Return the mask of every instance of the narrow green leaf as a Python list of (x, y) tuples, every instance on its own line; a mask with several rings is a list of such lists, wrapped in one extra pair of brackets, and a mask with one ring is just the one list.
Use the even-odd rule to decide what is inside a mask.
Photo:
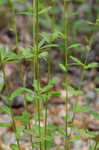
[(47, 93), (51, 96), (53, 95), (57, 96), (61, 96), (61, 93), (58, 91), (54, 91)]
[(83, 93), (83, 91), (81, 90), (75, 90), (73, 87), (69, 86), (68, 88), (71, 93), (75, 95), (82, 95)]
[(70, 140), (73, 142), (79, 141), (81, 138), (78, 134), (77, 136), (75, 136)]
[[(31, 16), (29, 15), (34, 16), (36, 15), (31, 11), (19, 11), (21, 12), (17, 12), (17, 14), (26, 15), (28, 15)], [(51, 8), (52, 7), (49, 7), (45, 8), (38, 12), (39, 16), (40, 15), (50, 10)]]
[(34, 91), (31, 91), (33, 90), (26, 88), (22, 88), (25, 90), (23, 91), (34, 95)]
[(7, 47), (3, 46), (0, 51), (0, 61), (3, 61), (5, 56), (6, 56), (6, 48)]
[(16, 90), (11, 94), (10, 98), (10, 102), (11, 101), (16, 97), (20, 95), (24, 90), (24, 88), (20, 88)]
[(94, 23), (90, 21), (87, 21), (88, 24), (93, 25), (94, 25)]
[(34, 97), (33, 96), (29, 94), (25, 94), (25, 99), (29, 102), (33, 102), (34, 101)]
[(15, 116), (14, 119), (16, 120), (20, 120), (25, 124), (23, 125), (27, 125), (29, 123), (30, 115), (28, 112), (23, 112), (21, 116)]
[(17, 131), (18, 133), (22, 132), (25, 128), (23, 125), (21, 125), (17, 127)]
[(95, 111), (91, 112), (92, 115), (98, 120), (99, 120), (99, 113), (98, 113)]
[(2, 123), (0, 121), (0, 127), (7, 127), (11, 126), (11, 123), (10, 122), (6, 123), (8, 122)]
[(17, 14), (22, 15), (30, 15), (28, 16), (32, 15), (34, 16), (35, 15), (31, 12), (27, 11), (19, 11), (21, 12), (17, 12)]
[(5, 64), (6, 62), (10, 63), (8, 62), (12, 62), (15, 61), (13, 62), (20, 60), (24, 58), (24, 56), (19, 54), (16, 54), (12, 52), (9, 52), (6, 56), (4, 60)]
[(94, 132), (87, 130), (86, 131), (86, 132), (90, 138), (94, 138), (96, 135)]
[(99, 88), (95, 88), (93, 89), (97, 92), (99, 92)]
[(32, 130), (26, 129), (24, 129), (24, 132), (28, 134), (33, 136), (34, 135)]
[(53, 41), (59, 38), (63, 38), (64, 40), (64, 34), (63, 33), (58, 31), (59, 30), (55, 30), (52, 34), (51, 37), (51, 41)]
[(77, 104), (75, 104), (74, 107), (75, 112), (87, 112), (90, 108), (90, 106), (81, 106), (81, 107)]
[(0, 108), (0, 113), (5, 112), (9, 115), (11, 115), (10, 108), (8, 106), (4, 105), (3, 104)]
[(1, 50), (1, 55), (2, 53), (3, 59), (6, 55), (6, 47), (4, 45)]
[(81, 108), (80, 106), (80, 111), (78, 112), (87, 112), (90, 108), (90, 106), (82, 106)]
[(79, 43), (75, 43), (77, 44), (73, 44), (68, 47), (68, 49), (79, 47), (81, 47), (81, 44)]
[(63, 64), (59, 64), (59, 66), (65, 73), (66, 71), (66, 69), (64, 65)]
[(42, 137), (43, 142), (44, 141), (48, 141), (49, 143), (52, 139), (52, 137), (47, 135), (46, 137)]
[(41, 14), (46, 12), (50, 10), (51, 8), (51, 6), (50, 6), (46, 8), (43, 8), (40, 12), (39, 10), (39, 15), (41, 15)]
[(22, 139), (22, 135), (21, 137), (19, 133), (16, 133), (16, 137), (19, 141), (20, 140)]
[(48, 92), (49, 89), (53, 87), (53, 86), (56, 82), (58, 79), (59, 78), (55, 77), (53, 78), (49, 81), (48, 85), (41, 89), (41, 93), (46, 92)]
[(43, 32), (40, 34), (42, 38), (43, 37), (48, 43), (50, 42), (50, 38), (48, 34), (45, 32)]
[(46, 62), (46, 57), (48, 56), (48, 52), (43, 52), (39, 54), (39, 58), (44, 59)]
[(91, 63), (84, 67), (86, 69), (92, 68), (96, 68), (99, 67), (99, 64), (95, 62), (94, 62), (92, 63)]
[(38, 48), (40, 49), (45, 42), (46, 41), (44, 37), (39, 43)]
[(85, 134), (86, 134), (85, 130), (83, 129), (76, 129), (72, 128), (72, 132), (76, 133)]
[(72, 56), (70, 58), (80, 65), (83, 66), (85, 65), (77, 58)]
[(10, 146), (12, 150), (19, 150), (19, 149), (17, 144), (11, 144)]
[(32, 54), (33, 50), (31, 51), (31, 48), (33, 49), (33, 47), (29, 47), (29, 48), (26, 49), (20, 46), (19, 48), (22, 53), (23, 56), (22, 57), (26, 59), (29, 59), (34, 57), (34, 56), (33, 52)]
[(42, 142), (43, 140), (42, 139), (38, 137), (39, 138), (35, 138), (35, 142)]
[(0, 85), (0, 92), (1, 92), (4, 86), (4, 85), (3, 81)]
[[(38, 91), (38, 84), (37, 80), (34, 80), (33, 85), (33, 87), (36, 88), (34, 89)], [(40, 83), (39, 85), (39, 90), (40, 88)]]
[(87, 45), (86, 48), (89, 53), (91, 49), (89, 45)]
[(52, 47), (58, 47), (58, 45), (56, 44), (48, 44), (44, 46), (39, 49), (44, 49)]

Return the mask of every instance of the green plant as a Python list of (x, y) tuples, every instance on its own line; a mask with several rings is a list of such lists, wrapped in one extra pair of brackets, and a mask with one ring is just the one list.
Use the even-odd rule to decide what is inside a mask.
[(68, 44), (67, 46), (68, 31), (67, 20), (66, 13), (67, 15), (66, 10), (67, 7), (68, 9), (67, 5), (69, 3), (65, 0), (64, 1), (64, 33), (65, 47), (65, 69), (66, 73), (65, 71), (65, 77), (66, 91), (66, 99), (65, 103), (66, 107), (66, 117), (65, 118), (66, 122), (66, 126), (65, 131), (66, 129), (65, 140), (65, 150), (68, 150), (68, 144), (69, 146), (68, 139), (68, 114), (69, 116), (68, 111), (68, 84), (69, 86), (68, 81), (68, 53), (67, 48)]
[[(20, 141), (22, 137), (20, 133), (22, 132), (29, 135), (32, 150), (36, 148), (42, 150), (52, 149), (50, 148), (55, 145), (53, 139), (53, 134), (57, 135), (63, 135), (65, 138), (65, 150), (70, 149), (71, 145), (75, 142), (81, 139), (81, 135), (88, 135), (89, 140), (91, 139), (94, 141), (92, 145), (90, 145), (90, 149), (95, 150), (99, 147), (99, 135), (86, 129), (78, 129), (74, 123), (75, 117), (77, 113), (82, 113), (89, 112), (94, 118), (99, 120), (99, 114), (95, 111), (88, 105), (84, 106), (79, 106), (79, 96), (84, 95), (84, 92), (82, 86), (85, 74), (88, 69), (98, 68), (99, 64), (96, 62), (92, 62), (88, 64), (88, 57), (91, 50), (91, 46), (93, 42), (95, 33), (96, 33), (99, 25), (98, 15), (95, 23), (93, 22), (87, 21), (87, 25), (91, 26), (92, 35), (89, 39), (88, 35), (84, 36), (84, 42), (86, 42), (86, 55), (84, 61), (72, 54), (77, 52), (78, 51), (82, 53), (83, 48), (82, 43), (78, 42), (70, 37), (72, 33), (73, 37), (79, 38), (77, 36), (78, 27), (82, 30), (81, 25), (86, 23), (82, 20), (76, 20), (75, 16), (79, 13), (74, 13), (70, 10), (72, 5), (71, 1), (66, 0), (60, 1), (53, 0), (48, 2), (49, 7), (43, 0), (32, 0), (32, 7), (28, 0), (8, 0), (7, 6), (11, 12), (13, 19), (13, 25), (10, 29), (15, 35), (15, 37), (17, 52), (11, 49), (7, 53), (5, 45), (0, 50), (0, 61), (1, 67), (3, 74), (4, 83), (0, 84), (0, 97), (8, 100), (9, 106), (3, 105), (0, 110), (0, 113), (5, 112), (12, 117), (12, 123), (7, 122), (7, 123), (1, 122), (0, 127), (13, 126), (17, 144), (11, 144), (11, 148), (14, 150), (21, 150), (21, 146)], [(53, 88), (58, 79), (57, 77), (52, 77), (52, 67), (53, 63), (52, 56), (53, 51), (55, 51), (51, 48), (56, 49), (60, 47), (61, 51), (63, 48), (63, 54), (65, 51), (65, 65), (61, 64), (59, 65), (65, 75), (65, 81), (63, 84), (65, 88), (65, 94), (66, 92), (65, 101), (65, 106), (66, 112), (64, 120), (65, 125), (59, 126), (53, 125), (48, 122), (48, 113), (47, 115), (48, 107), (48, 102), (52, 97), (53, 95), (57, 96), (61, 96), (60, 91), (54, 91)], [(22, 47), (19, 43), (19, 37), (17, 29), (16, 15), (25, 15), (30, 21), (32, 28), (32, 44), (27, 46), (27, 48)], [(22, 87), (15, 90), (10, 94), (9, 93), (8, 84), (6, 74), (5, 65), (9, 63), (17, 63), (20, 70), (21, 77), (22, 83)], [(20, 116), (14, 116), (13, 109), (11, 104), (15, 97), (21, 94), (25, 95), (24, 96), (25, 110)], [(22, 62), (24, 62), (24, 60), (29, 62), (29, 64), (32, 64), (32, 72), (33, 78), (32, 89), (26, 88), (25, 83), (25, 79)], [(74, 66), (77, 68), (79, 65), (81, 68), (81, 74), (80, 81), (78, 85), (71, 84), (69, 81), (69, 67)], [(42, 87), (40, 80), (40, 60), (43, 60), (48, 63), (47, 83)], [(72, 93), (76, 98), (76, 100), (72, 107), (69, 107), (69, 93)], [(23, 4), (25, 8), (21, 11), (14, 10), (14, 3)], [(29, 112), (28, 104), (33, 104), (34, 113), (32, 116)], [(51, 33), (41, 32), (41, 28), (46, 28), (44, 29), (49, 30), (50, 25), (48, 25), (49, 22), (51, 22)], [(3, 6), (7, 2), (4, 0), (0, 0), (0, 6)], [(44, 23), (43, 17), (47, 17), (48, 23), (46, 22), (46, 27), (44, 27)], [(19, 120), (23, 123), (16, 128), (16, 121)], [(2, 92), (4, 85), (6, 90), (6, 96), (3, 95)], [(74, 3), (84, 3), (86, 1), (78, 0)], [(73, 116), (71, 120), (70, 116), (71, 117), (69, 111), (73, 111)], [(99, 88), (94, 88), (94, 92), (99, 92)], [(60, 22), (56, 16), (59, 12)], [(36, 120), (34, 124), (31, 123), (32, 120)], [(69, 134), (68, 128), (72, 129)], [(69, 24), (71, 23), (73, 18), (74, 24)], [(41, 124), (42, 120), (44, 123), (42, 127)], [(91, 15), (89, 10), (85, 10)], [(60, 45), (62, 40), (63, 46)], [(44, 108), (44, 114), (42, 113)], [(71, 60), (69, 64), (69, 59)], [(61, 11), (62, 15), (60, 15)], [(72, 134), (74, 135), (72, 138)], [(62, 149), (61, 147), (58, 149)]]
[[(6, 90), (7, 99), (8, 99), (9, 108), (7, 107), (5, 107), (6, 111), (8, 108), (8, 114), (11, 116), (13, 128), (14, 128), (14, 132), (16, 137), (17, 145), (16, 144), (17, 148), (17, 149), (21, 150), (18, 137), (17, 136), (17, 131), (15, 123), (13, 111), (11, 105), (11, 100), (13, 100), (13, 93), (10, 97), (9, 93), (7, 81), (5, 70), (5, 63), (4, 59), (6, 55), (6, 49), (7, 48), (3, 47), (0, 52), (0, 61), (3, 74), (4, 82)], [(9, 124), (4, 124), (6, 123), (0, 125), (7, 126), (12, 125), (8, 123)]]

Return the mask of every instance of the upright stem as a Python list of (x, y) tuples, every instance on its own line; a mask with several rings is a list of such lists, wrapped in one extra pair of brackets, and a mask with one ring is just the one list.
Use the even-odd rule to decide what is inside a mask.
[[(52, 12), (53, 11), (52, 15), (52, 19), (51, 24), (52, 24), (51, 29), (51, 33), (50, 42), (51, 45), (52, 41), (52, 36), (54, 32), (55, 28), (55, 10), (56, 4), (56, 0), (54, 0), (53, 2), (53, 6), (52, 10), (53, 8)], [(52, 55), (51, 57), (52, 53), (51, 55), (52, 51), (51, 46), (49, 49), (48, 65), (48, 82), (49, 82), (51, 74), (51, 69), (52, 59)], [(47, 113), (48, 105), (48, 101), (46, 101), (45, 106), (45, 136), (46, 138), (47, 132)], [(44, 146), (45, 150), (47, 150), (47, 144), (46, 139), (45, 139)]]
[(96, 150), (98, 143), (97, 141), (95, 144), (94, 150)]
[[(26, 112), (29, 112), (28, 108), (28, 104), (26, 99), (25, 98), (25, 94), (24, 96), (25, 105), (26, 109)], [(22, 72), (22, 77), (20, 78), (23, 78), (22, 81), (22, 87), (25, 88), (25, 83), (23, 73)], [(32, 135), (30, 135), (30, 141), (32, 146), (32, 150), (33, 150), (34, 145), (33, 147)], [(30, 131), (31, 130), (31, 126), (30, 119), (29, 117), (28, 127)]]
[[(14, 24), (14, 30), (16, 37), (16, 46), (18, 49), (17, 48), (18, 51), (18, 55), (20, 52), (18, 46), (18, 36), (16, 24), (16, 17), (15, 13), (14, 4), (13, 2), (10, 2), (11, 6), (12, 14), (13, 14)], [(20, 62), (19, 65), (20, 71), (22, 83), (22, 87), (25, 88), (25, 84), (23, 70), (22, 65)], [(28, 112), (28, 104), (25, 98), (25, 94), (24, 97), (24, 101), (26, 112)], [(31, 134), (30, 139), (32, 147), (33, 150), (33, 145), (32, 136)], [(28, 128), (31, 130), (30, 120), (29, 119)]]
[(14, 3), (9, 0), (8, 1), (8, 3), (11, 8), (11, 9), (13, 16), (14, 25), (14, 29), (16, 40), (16, 47), (18, 44), (18, 36), (16, 24), (16, 18), (15, 14)]
[[(39, 0), (36, 0), (36, 61), (37, 75), (37, 89), (38, 87), (37, 95), (40, 96), (39, 89), (39, 51), (38, 47), (39, 37), (39, 17), (38, 10), (39, 12), (38, 8)], [(40, 109), (40, 100), (38, 97), (37, 101), (38, 99), (38, 115), (39, 129), (39, 135), (41, 141), (41, 133), (40, 119), (40, 112), (41, 114)], [(41, 142), (40, 143), (40, 150), (42, 150)]]
[[(51, 23), (52, 27), (51, 25), (51, 31), (50, 44), (52, 44), (52, 36), (54, 32), (55, 28), (55, 10), (56, 4), (56, 0), (54, 0), (53, 5), (53, 6), (52, 10), (53, 8), (52, 12), (53, 10)], [(50, 46), (49, 51), (48, 64), (48, 81), (49, 81), (51, 73), (52, 57), (52, 53), (51, 55), (52, 51), (52, 48)]]
[(66, 90), (65, 88), (66, 92), (66, 97), (65, 101), (66, 109), (66, 114), (65, 118), (66, 122), (65, 127), (66, 127), (65, 140), (65, 150), (68, 150), (68, 144), (69, 146), (68, 139), (68, 99), (69, 101), (68, 96), (68, 83), (69, 85), (68, 80), (68, 48), (67, 50), (68, 46), (68, 43), (67, 38), (68, 34), (67, 36), (68, 32), (67, 29), (68, 31), (67, 21), (66, 10), (67, 6), (66, 8), (67, 2), (67, 0), (64, 0), (64, 31), (65, 45), (65, 65), (66, 71), (65, 78)]
[[(35, 39), (36, 41), (35, 37), (36, 39), (35, 32), (35, 4), (36, 4), (35, 0), (33, 0), (33, 40), (34, 52), (35, 55), (35, 47), (36, 49), (35, 44), (36, 46)], [(35, 58), (34, 56), (33, 63), (33, 79), (35, 82)]]
[[(47, 132), (47, 112), (48, 106), (48, 102), (46, 102), (45, 107), (45, 136), (46, 138)], [(45, 150), (47, 150), (47, 143), (45, 138), (44, 144), (44, 146)]]
[(9, 94), (7, 82), (6, 75), (4, 68), (4, 63), (2, 61), (1, 64), (3, 75), (4, 80), (5, 84), (6, 94), (7, 94), (8, 102), (10, 109), (11, 117), (14, 130), (14, 131), (16, 138), (18, 149), (18, 150), (22, 150), (21, 149), (18, 138), (17, 137), (17, 132), (15, 123), (14, 116), (12, 108), (10, 101), (9, 97), (10, 99), (10, 95)]
[(27, 8), (28, 8), (28, 5), (27, 0), (24, 0), (24, 3)]

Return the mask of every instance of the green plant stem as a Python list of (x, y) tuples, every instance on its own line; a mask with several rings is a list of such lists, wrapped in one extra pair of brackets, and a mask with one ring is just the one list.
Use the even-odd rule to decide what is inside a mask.
[[(16, 46), (18, 49), (17, 48), (18, 51), (18, 55), (20, 52), (18, 46), (18, 36), (16, 24), (16, 18), (15, 13), (14, 4), (12, 1), (11, 6), (11, 8), (13, 16), (14, 22), (14, 30), (16, 38)], [(25, 88), (25, 84), (23, 72), (22, 69), (23, 71), (22, 66), (22, 65), (20, 62), (19, 65), (20, 71), (22, 83), (23, 88)], [(28, 112), (28, 104), (25, 98), (25, 94), (24, 97), (24, 101), (26, 112)], [(33, 145), (32, 136), (31, 134), (30, 139), (32, 147), (33, 150)], [(29, 119), (28, 128), (31, 130), (30, 120)]]
[[(21, 75), (22, 83), (22, 87), (25, 88), (25, 85), (24, 76), (22, 72), (22, 67), (21, 69)], [(25, 95), (24, 93), (24, 98), (26, 110), (26, 112), (29, 112), (28, 108), (28, 104), (26, 98), (25, 100)], [(32, 135), (30, 135), (30, 139), (32, 147), (33, 150), (34, 145), (33, 147)], [(30, 131), (31, 129), (31, 125), (30, 120), (29, 118), (28, 127)], [(21, 68), (22, 66), (23, 65), (20, 66)]]
[[(51, 33), (50, 44), (52, 44), (52, 36), (54, 32), (55, 28), (55, 10), (56, 4), (56, 0), (54, 0), (53, 2), (53, 6), (52, 10), (53, 8), (52, 12), (53, 11), (52, 15), (52, 19), (51, 24), (52, 24), (51, 29)], [(48, 64), (48, 82), (49, 82), (51, 74), (51, 70), (52, 58), (52, 53), (51, 55), (52, 51), (52, 49), (50, 46), (49, 51)], [(45, 136), (46, 138), (47, 132), (47, 116), (48, 104), (48, 100), (45, 104)], [(47, 143), (46, 139), (45, 139), (44, 146), (45, 150), (47, 150)]]
[(24, 3), (27, 8), (28, 8), (28, 5), (27, 0), (24, 0)]
[[(45, 136), (46, 138), (47, 132), (47, 116), (48, 104), (48, 100), (45, 104)], [(44, 144), (44, 146), (45, 150), (47, 150), (47, 143), (45, 138)]]
[[(32, 29), (33, 34), (32, 32), (33, 36), (33, 42), (32, 40), (33, 44), (33, 49), (34, 47), (33, 52), (35, 56), (36, 54), (36, 36), (35, 31), (36, 33), (35, 29), (36, 31), (36, 21), (35, 14), (36, 14), (35, 10), (36, 4), (36, 0), (33, 0), (32, 2), (33, 6), (32, 4), (33, 12), (32, 10), (33, 15), (32, 22), (33, 20), (32, 25), (33, 23), (33, 29), (32, 27), (33, 31)], [(36, 68), (35, 70), (36, 66), (36, 60), (34, 55), (33, 64), (33, 83), (36, 79), (36, 72), (35, 74)], [(34, 118), (36, 116), (37, 110), (37, 101), (34, 101)], [(35, 126), (37, 122), (35, 119)], [(35, 92), (35, 88), (34, 86), (34, 90)]]
[(53, 0), (53, 6), (52, 19), (52, 30), (51, 28), (52, 32), (51, 30), (52, 34), (53, 34), (55, 30), (55, 12), (56, 4), (56, 0)]
[(10, 95), (9, 95), (7, 82), (6, 75), (4, 67), (4, 63), (2, 61), (1, 64), (3, 75), (5, 86), (7, 96), (8, 100), (8, 102), (10, 110), (12, 122), (14, 130), (14, 131), (16, 138), (18, 149), (21, 150), (18, 138), (17, 137), (17, 132), (15, 123), (14, 116), (12, 108), (10, 101)]
[(95, 144), (94, 150), (96, 150), (98, 143), (97, 141)]
[(16, 46), (18, 46), (18, 37), (16, 24), (16, 18), (15, 14), (14, 3), (9, 0), (8, 2), (10, 7), (11, 7), (11, 12), (12, 10), (14, 24), (14, 29), (16, 40)]
[(38, 47), (39, 37), (39, 19), (38, 10), (38, 6), (39, 0), (36, 0), (36, 58), (37, 72), (37, 86), (39, 91), (39, 51)]
[[(36, 53), (36, 33), (35, 35), (36, 29), (36, 15), (35, 17), (36, 12), (35, 7), (36, 9), (36, 0), (33, 0), (33, 7), (32, 5), (33, 9), (33, 12), (32, 10), (33, 15), (33, 19), (32, 17), (33, 23), (32, 21), (33, 25), (33, 49), (34, 47), (33, 51), (34, 55), (33, 64), (33, 83), (36, 79), (36, 57), (35, 59)], [(37, 101), (34, 101), (34, 117), (35, 117), (37, 113), (37, 109), (38, 105), (37, 107)], [(37, 122), (37, 121), (36, 119), (35, 122), (35, 126)], [(35, 92), (35, 88), (34, 86), (34, 90)]]
[[(52, 36), (54, 32), (55, 28), (55, 10), (56, 4), (56, 0), (54, 0), (53, 5), (53, 6), (52, 10), (53, 8), (52, 12), (53, 10), (51, 23), (52, 27), (51, 25), (51, 31), (50, 44), (52, 44)], [(49, 51), (48, 64), (48, 83), (50, 78), (51, 72), (52, 58), (52, 53), (51, 55), (52, 51), (52, 48), (50, 46)]]
[[(33, 9), (33, 12), (32, 10), (33, 15), (33, 19), (32, 17), (33, 23), (33, 48), (34, 46), (33, 52), (35, 56), (36, 54), (36, 33), (35, 35), (36, 29), (36, 19), (34, 14), (36, 14), (36, 9), (35, 11), (36, 5), (36, 0), (33, 0), (32, 4), (33, 2), (33, 7), (32, 5)], [(37, 80), (36, 79), (36, 72), (35, 74), (36, 68), (36, 59), (34, 56), (33, 63), (33, 81)], [(35, 100), (34, 105), (34, 117), (36, 115), (37, 107), (37, 103)], [(35, 92), (35, 87), (34, 90)], [(36, 120), (35, 123), (36, 125)]]
[[(16, 40), (16, 46), (18, 51), (18, 55), (20, 52), (18, 46), (18, 36), (16, 24), (16, 19), (14, 5), (12, 1), (11, 3), (11, 10), (13, 15), (14, 23), (14, 29)], [(22, 69), (22, 65), (23, 64), (19, 63), (20, 73), (21, 75), (22, 85), (24, 88), (24, 83), (25, 85), (24, 80)], [(28, 105), (27, 107), (26, 101), (24, 101), (25, 103), (25, 107), (27, 110)]]
[[(35, 55), (35, 52), (36, 47), (35, 44), (36, 46), (35, 39), (36, 41), (35, 37), (36, 39), (35, 34), (35, 16), (34, 14), (33, 17), (33, 40), (34, 52)], [(34, 56), (33, 63), (33, 79), (35, 82), (35, 58)], [(35, 0), (33, 0), (33, 13), (32, 11), (33, 15), (35, 12), (35, 4), (36, 4)]]
[[(39, 37), (39, 19), (38, 10), (39, 12), (38, 8), (39, 0), (36, 0), (36, 61), (37, 75), (37, 87), (38, 91), (37, 89), (37, 95), (40, 96), (39, 87), (40, 83), (39, 85), (40, 82), (39, 81), (39, 51), (38, 47)], [(39, 133), (40, 141), (41, 139), (41, 132), (40, 119), (40, 112), (41, 114), (40, 107), (40, 100), (41, 99), (37, 98), (38, 108), (38, 115), (39, 129)], [(42, 150), (42, 148), (41, 141), (40, 142), (40, 150)]]
[(68, 1), (64, 0), (64, 32), (65, 46), (65, 65), (66, 71), (65, 78), (66, 90), (65, 88), (66, 92), (66, 97), (65, 102), (66, 110), (66, 114), (65, 118), (66, 122), (65, 126), (66, 130), (65, 128), (66, 131), (65, 136), (65, 150), (68, 150), (69, 145), (68, 140), (68, 112), (69, 114), (68, 105), (68, 100), (69, 102), (68, 95), (68, 83), (69, 85), (68, 80), (68, 48), (67, 50), (68, 46), (68, 40), (67, 42), (68, 30), (67, 32), (68, 28), (67, 23), (66, 8), (67, 2)]

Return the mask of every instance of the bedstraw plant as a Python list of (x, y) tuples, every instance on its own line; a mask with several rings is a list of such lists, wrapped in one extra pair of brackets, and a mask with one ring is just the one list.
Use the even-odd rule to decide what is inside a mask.
[[(32, 0), (32, 4), (27, 0), (8, 0), (7, 4), (12, 15), (13, 21), (13, 25), (10, 29), (15, 35), (15, 45), (17, 52), (11, 49), (7, 52), (5, 45), (0, 50), (0, 59), (1, 69), (3, 73), (3, 77), (4, 83), (0, 85), (0, 97), (8, 100), (8, 106), (5, 105), (1, 106), (0, 113), (5, 112), (11, 117), (11, 122), (5, 123), (4, 122), (0, 123), (0, 127), (5, 127), (11, 126), (13, 127), (16, 139), (16, 144), (11, 144), (11, 150), (21, 150), (21, 144), (20, 142), (23, 138), (21, 133), (28, 134), (30, 138), (31, 148), (33, 150), (37, 149), (42, 150), (47, 150), (51, 148), (47, 145), (52, 142), (53, 138), (52, 133), (59, 132), (59, 134), (64, 135), (65, 142), (64, 143), (64, 149), (69, 150), (71, 147), (71, 143), (72, 143), (80, 139), (79, 133), (82, 134), (87, 134), (89, 137), (94, 139), (94, 144), (90, 146), (90, 150), (96, 150), (98, 146), (99, 140), (99, 135), (95, 134), (87, 129), (79, 129), (75, 128), (74, 120), (76, 115), (76, 113), (80, 112), (84, 113), (85, 112), (90, 111), (95, 118), (99, 120), (99, 114), (88, 106), (79, 106), (79, 95), (85, 94), (82, 89), (82, 85), (84, 78), (86, 70), (92, 68), (97, 68), (99, 63), (94, 62), (87, 64), (88, 56), (90, 52), (92, 43), (94, 38), (93, 39), (96, 29), (89, 40), (87, 36), (85, 36), (85, 41), (89, 44), (85, 47), (87, 51), (84, 63), (83, 61), (71, 55), (69, 57), (69, 51), (73, 48), (77, 48), (80, 44), (76, 43), (69, 46), (68, 42), (69, 32), (69, 17), (77, 14), (68, 14), (69, 2), (71, 1), (65, 0), (62, 1), (63, 6), (63, 21), (64, 27), (63, 34), (61, 31), (57, 31), (56, 26), (56, 10), (58, 2), (57, 0), (48, 1), (48, 5), (53, 5), (45, 7), (44, 3), (39, 0)], [(64, 40), (65, 65), (59, 64), (60, 68), (61, 68), (65, 75), (65, 84), (64, 82), (66, 96), (65, 97), (65, 108), (66, 110), (64, 122), (64, 126), (60, 127), (49, 124), (48, 119), (48, 102), (53, 95), (57, 96), (61, 96), (60, 91), (53, 91), (52, 89), (54, 85), (58, 80), (57, 76), (52, 78), (52, 66), (53, 62), (52, 58), (53, 48), (58, 48), (57, 39)], [(30, 17), (32, 21), (31, 20), (32, 26), (32, 45), (28, 45), (26, 49), (19, 44), (18, 38), (19, 39), (18, 35), (16, 15), (26, 15)], [(9, 92), (7, 77), (5, 67), (7, 63), (17, 63), (20, 70), (20, 72), (22, 83), (22, 87), (19, 88), (10, 93)], [(70, 85), (69, 80), (69, 67), (74, 66), (78, 67), (79, 65), (82, 69), (81, 73), (80, 82), (78, 86), (77, 84), (76, 90)], [(21, 116), (15, 116), (13, 110), (12, 103), (13, 99), (21, 94), (25, 95), (24, 96), (24, 105), (25, 109)], [(32, 72), (33, 78), (32, 89), (26, 88), (25, 81), (25, 75), (23, 69), (23, 62), (24, 60), (29, 62), (32, 66)], [(40, 32), (40, 15), (43, 15), (44, 13), (48, 13), (50, 17), (51, 23), (50, 35), (45, 32)], [(40, 81), (40, 62), (41, 58), (48, 63), (47, 84), (42, 89)], [(72, 108), (69, 108), (69, 91), (76, 96), (76, 100)], [(14, 5), (16, 3), (22, 3), (26, 7), (21, 11), (16, 11)], [(34, 115), (33, 113), (32, 116), (29, 112), (29, 103), (33, 104)], [(88, 23), (96, 27), (99, 23), (99, 19), (97, 18), (95, 23), (91, 22)], [(16, 128), (16, 121), (19, 120), (23, 123)], [(70, 113), (69, 109), (71, 109), (73, 113), (72, 119), (70, 121)], [(6, 93), (6, 97), (2, 93), (3, 87), (5, 87)], [(1, 7), (7, 1), (1, 0), (0, 5)], [(72, 59), (72, 63), (68, 63), (68, 59)], [(44, 122), (43, 126), (41, 126), (42, 117)], [(75, 132), (79, 135), (71, 136)], [(98, 87), (94, 91), (99, 92)], [(70, 134), (68, 131), (68, 128), (71, 128)], [(35, 124), (31, 122), (35, 120)], [(43, 113), (43, 108), (45, 112)]]

